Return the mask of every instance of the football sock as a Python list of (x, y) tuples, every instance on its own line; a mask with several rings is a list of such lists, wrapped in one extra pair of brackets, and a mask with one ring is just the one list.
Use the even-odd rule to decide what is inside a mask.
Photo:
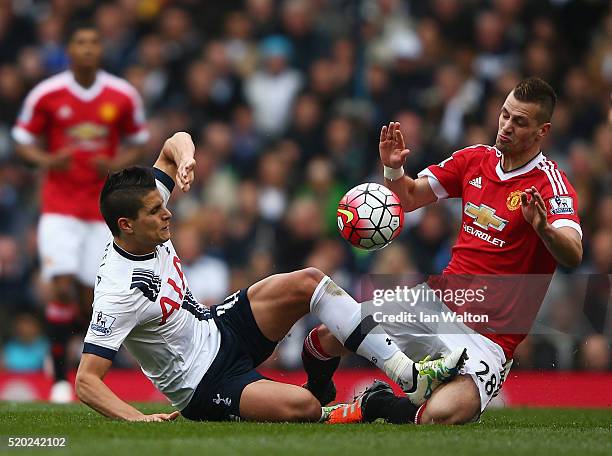
[(47, 327), (47, 331), (51, 344), (51, 354), (53, 363), (54, 381), (66, 380), (67, 376), (66, 355), (68, 342), (71, 336), (76, 314), (76, 307), (72, 304), (67, 304), (56, 301), (52, 301), (47, 305), (45, 313)]
[(394, 381), (404, 385), (412, 385), (414, 377), (414, 364), (398, 347), (384, 330), (369, 316), (362, 318), (361, 307), (351, 296), (333, 282), (329, 277), (325, 276), (315, 289), (310, 304), (310, 310), (315, 315), (325, 324), (330, 331), (345, 347), (369, 360), (382, 370)]
[(419, 407), (415, 405), (406, 397), (398, 397), (390, 392), (388, 393), (378, 394), (374, 395), (368, 399), (367, 406), (364, 410), (364, 421), (371, 422), (383, 417), (389, 423), (397, 424), (414, 423), (416, 414)]
[(327, 388), (329, 388), (332, 377), (339, 365), (340, 361), (340, 356), (330, 356), (325, 352), (320, 343), (318, 333), (318, 327), (315, 327), (305, 338), (301, 356), (305, 372), (307, 373), (308, 379), (308, 388), (317, 399), (321, 400)]

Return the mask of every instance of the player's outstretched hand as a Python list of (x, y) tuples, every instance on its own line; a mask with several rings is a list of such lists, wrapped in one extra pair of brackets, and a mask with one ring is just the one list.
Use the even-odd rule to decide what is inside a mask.
[(194, 171), (196, 162), (194, 158), (186, 158), (179, 164), (177, 170), (176, 181), (183, 192), (186, 192), (190, 190), (190, 187), (194, 180)]
[(547, 226), (547, 221), (545, 203), (536, 187), (532, 186), (521, 193), (521, 210), (526, 221), (532, 225), (535, 230), (539, 232)]
[(382, 164), (388, 167), (397, 169), (403, 166), (410, 151), (410, 150), (406, 148), (402, 134), (400, 130), (400, 122), (390, 122), (388, 126), (383, 126), (381, 130), (379, 145), (379, 151)]
[(172, 421), (180, 416), (180, 412), (176, 411), (170, 413), (162, 413), (147, 415), (143, 415), (139, 417), (131, 419), (130, 421), (151, 422)]

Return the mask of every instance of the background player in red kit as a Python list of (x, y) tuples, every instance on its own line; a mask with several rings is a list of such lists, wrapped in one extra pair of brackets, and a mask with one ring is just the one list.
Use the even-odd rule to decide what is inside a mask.
[[(394, 397), (390, 389), (375, 383), (355, 405), (363, 406), (356, 418), (389, 418), (389, 410), (399, 410), (411, 420), (424, 423), (466, 423), (476, 419), (499, 389), (510, 368), (514, 350), (529, 330), (550, 280), (557, 264), (573, 268), (582, 261), (582, 233), (578, 218), (576, 193), (563, 172), (542, 154), (541, 145), (550, 130), (556, 96), (552, 88), (539, 78), (522, 80), (507, 97), (501, 109), (495, 146), (476, 145), (458, 151), (438, 165), (429, 166), (414, 179), (404, 175), (403, 165), (409, 153), (396, 122), (382, 128), (379, 147), (384, 168), (385, 184), (399, 196), (405, 211), (411, 211), (444, 198), (462, 198), (463, 213), (461, 230), (452, 251), (452, 258), (439, 281), (456, 281), (459, 274), (468, 276), (471, 282), (482, 279), (483, 275), (514, 275), (526, 286), (492, 291), (505, 294), (494, 311), (503, 324), (517, 315), (523, 319), (520, 333), (507, 334), (509, 326), (502, 326), (502, 331), (463, 331), (463, 327), (450, 334), (440, 334), (424, 325), (412, 327), (404, 323), (382, 325), (404, 352), (416, 357), (415, 334), (425, 333), (431, 336), (426, 343), (431, 353), (448, 351), (454, 345), (467, 346), (469, 358), (464, 374), (434, 391), (429, 400), (416, 409)], [(324, 326), (310, 332), (304, 345), (303, 359), (309, 378), (308, 388), (320, 398), (330, 389), (330, 379), (342, 350)], [(545, 275), (536, 285), (525, 283), (535, 274)], [(454, 302), (444, 302), (449, 310), (458, 310)], [(531, 305), (525, 316), (525, 296)]]
[[(38, 229), (38, 244), (43, 278), (51, 280), (53, 295), (45, 310), (51, 339), (55, 381), (50, 399), (55, 402), (65, 402), (73, 399), (72, 387), (66, 380), (65, 351), (72, 328), (79, 313), (79, 302), (84, 310), (85, 321), (89, 316), (96, 271), (109, 234), (98, 207), (98, 198), (107, 173), (124, 167), (138, 160), (144, 151), (143, 144), (148, 138), (141, 101), (135, 89), (125, 81), (100, 70), (102, 51), (101, 38), (97, 30), (88, 24), (81, 24), (72, 29), (68, 43), (70, 69), (40, 82), (28, 95), (12, 132), (18, 155), (46, 171), (41, 196), (41, 216)], [(127, 146), (119, 153), (120, 140), (125, 140)]]

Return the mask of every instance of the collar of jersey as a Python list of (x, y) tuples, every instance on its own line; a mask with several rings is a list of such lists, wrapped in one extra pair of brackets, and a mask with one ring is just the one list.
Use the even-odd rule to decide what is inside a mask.
[(496, 154), (499, 159), (495, 169), (497, 175), (501, 181), (505, 181), (517, 176), (525, 174), (536, 168), (537, 165), (546, 158), (541, 151), (533, 158), (528, 162), (520, 167), (508, 172), (504, 171), (501, 166), (501, 152), (496, 149)]
[(153, 259), (156, 255), (156, 252), (152, 252), (147, 254), (141, 255), (136, 255), (128, 252), (123, 249), (114, 242), (113, 241), (113, 246), (116, 252), (125, 258), (134, 261), (144, 261)]
[(97, 71), (94, 83), (89, 87), (86, 88), (80, 85), (76, 80), (72, 71), (68, 70), (67, 72), (69, 76), (68, 87), (70, 91), (78, 98), (84, 101), (90, 101), (97, 97), (101, 92), (104, 86), (103, 79), (104, 71), (100, 70)]

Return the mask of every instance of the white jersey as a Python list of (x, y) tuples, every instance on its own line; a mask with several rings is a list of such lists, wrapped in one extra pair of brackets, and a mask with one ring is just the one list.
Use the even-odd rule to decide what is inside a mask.
[[(193, 298), (181, 268), (181, 263), (170, 240), (157, 246), (155, 252), (145, 255), (134, 255), (127, 252), (111, 241), (107, 246), (99, 268), (95, 286), (92, 319), (85, 338), (84, 353), (91, 353), (112, 360), (122, 343), (139, 363), (143, 372), (161, 392), (167, 396), (175, 407), (182, 409), (188, 404), (197, 386), (214, 359), (220, 347), (220, 335), (209, 310)], [(171, 178), (159, 170), (154, 169), (158, 188), (166, 204), (174, 185)]]

